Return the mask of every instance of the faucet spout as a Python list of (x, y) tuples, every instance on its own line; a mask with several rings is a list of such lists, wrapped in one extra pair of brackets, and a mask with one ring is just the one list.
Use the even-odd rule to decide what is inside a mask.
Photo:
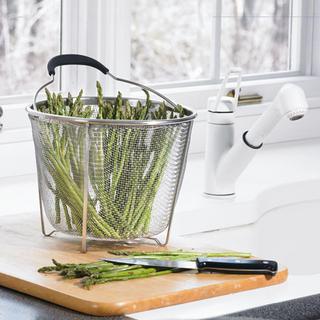
[(234, 121), (230, 121), (232, 115), (228, 115), (229, 121), (223, 125), (223, 119), (226, 119), (226, 115), (219, 113), (209, 115), (207, 135), (205, 193), (209, 195), (220, 196), (235, 195), (235, 184), (238, 178), (248, 165), (256, 153), (262, 146), (264, 140), (267, 136), (283, 117), (287, 117), (289, 120), (294, 121), (302, 118), (308, 109), (307, 101), (303, 90), (298, 86), (291, 84), (287, 84), (282, 87), (269, 107), (250, 129), (242, 134), (238, 139), (234, 139), (233, 130)]

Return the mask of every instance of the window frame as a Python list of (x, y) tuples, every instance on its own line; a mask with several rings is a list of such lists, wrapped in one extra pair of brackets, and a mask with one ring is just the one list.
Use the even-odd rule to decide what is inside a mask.
[[(92, 0), (88, 9), (88, 0), (64, 0), (62, 8), (62, 52), (88, 54), (100, 60), (116, 74), (125, 77), (130, 77), (130, 68), (123, 66), (117, 57), (117, 50), (123, 50), (128, 53), (131, 49), (128, 45), (128, 35), (123, 33), (124, 29), (130, 26), (130, 17), (125, 19), (126, 6), (130, 0)], [(311, 37), (311, 57), (306, 77), (299, 74), (282, 75), (260, 79), (256, 77), (245, 79), (242, 84), (243, 92), (258, 92), (264, 96), (264, 102), (258, 105), (242, 106), (237, 109), (235, 135), (240, 136), (243, 131), (248, 129), (251, 125), (267, 107), (277, 92), (284, 83), (291, 82), (301, 86), (305, 91), (308, 98), (310, 109), (305, 118), (294, 124), (293, 129), (289, 129), (290, 122), (286, 120), (274, 130), (265, 143), (275, 143), (293, 140), (320, 138), (320, 129), (318, 124), (320, 116), (320, 96), (319, 92), (320, 78), (320, 37), (314, 32)], [(3, 156), (4, 166), (0, 176), (24, 176), (36, 173), (31, 129), (25, 108), (32, 103), (33, 95), (18, 95), (20, 96), (0, 97), (0, 104), (4, 110), (4, 114), (0, 121), (5, 125), (0, 133), (0, 152)], [(205, 151), (206, 131), (206, 110), (207, 98), (216, 94), (219, 87), (219, 83), (200, 83), (192, 86), (173, 86), (169, 88), (156, 88), (175, 101), (196, 109), (198, 116), (194, 123), (189, 153), (196, 157), (200, 154), (201, 160)], [(62, 67), (61, 80), (62, 90), (78, 90), (82, 85), (91, 84), (97, 79), (102, 80), (107, 87), (106, 93), (114, 92), (118, 89), (117, 84), (107, 81), (105, 76), (89, 69), (84, 67)], [(312, 14), (320, 18), (320, 0), (316, 0)], [(314, 30), (320, 30), (320, 19), (313, 19), (313, 26)], [(141, 91), (131, 91), (127, 88), (120, 89), (131, 95), (138, 95)], [(87, 31), (85, 26), (87, 21), (91, 21)], [(106, 50), (106, 45), (112, 42), (112, 46)], [(102, 33), (103, 28), (107, 29), (108, 33)], [(24, 160), (21, 166), (21, 154)], [(42, 84), (38, 83), (35, 90)], [(124, 20), (121, 24), (119, 18)], [(87, 87), (82, 88), (87, 92)], [(305, 30), (311, 27), (307, 25)], [(17, 158), (17, 149), (19, 154)]]
[[(243, 76), (242, 83), (242, 93), (258, 93), (263, 96), (265, 102), (271, 101), (277, 92), (284, 83), (291, 82), (303, 87), (307, 96), (311, 97), (319, 95), (316, 88), (320, 81), (320, 59), (316, 59), (320, 54), (320, 37), (313, 31), (320, 28), (320, 18), (315, 19), (320, 15), (320, 0), (305, 1), (301, 0), (293, 0), (291, 8), (293, 14), (296, 16), (302, 15), (302, 19), (293, 20), (291, 28), (300, 33), (294, 38), (299, 44), (295, 43), (291, 43), (291, 50), (294, 50), (297, 61), (293, 62), (298, 66), (298, 71), (284, 71), (260, 74), (248, 74)], [(221, 78), (217, 79), (192, 81), (184, 81), (173, 83), (152, 84), (153, 88), (157, 89), (166, 94), (172, 99), (195, 109), (200, 110), (206, 109), (206, 102), (209, 97), (216, 95), (221, 83)], [(250, 116), (252, 108), (252, 106), (241, 106), (241, 116)], [(131, 93), (135, 95), (139, 95), (139, 89), (132, 88)], [(217, 11), (222, 10), (219, 7), (221, 0), (216, 1)], [(260, 108), (260, 114), (264, 108)], [(235, 85), (230, 83), (231, 88)], [(218, 34), (220, 30), (216, 27)], [(196, 101), (200, 102), (197, 105)]]
[[(123, 61), (130, 61), (130, 34), (126, 32), (130, 25), (130, 0), (96, 0), (92, 1), (82, 0), (69, 0), (63, 2), (63, 20), (64, 30), (62, 48), (62, 53), (77, 53), (87, 55), (100, 61), (109, 68), (111, 72), (119, 76), (126, 77), (130, 77), (130, 64)], [(115, 93), (119, 90), (125, 92), (128, 90), (127, 86), (112, 81), (103, 74), (97, 73), (90, 68), (79, 66), (81, 67), (69, 67), (61, 69), (62, 77), (62, 91), (73, 90), (83, 88), (88, 95), (95, 94), (95, 80), (99, 80), (102, 84), (108, 88), (108, 93)], [(121, 59), (119, 59), (119, 52), (121, 52)]]
[[(130, 29), (130, 0), (94, 0), (90, 1), (84, 0), (63, 0), (62, 5), (62, 53), (79, 53), (89, 55), (101, 61), (116, 75), (130, 78), (130, 64), (124, 64), (117, 54), (120, 52), (126, 52), (126, 59), (130, 58), (130, 35), (124, 31)], [(261, 75), (245, 76), (242, 84), (243, 94), (256, 92), (264, 96), (264, 104), (253, 106), (240, 106), (237, 111), (237, 116), (242, 119), (257, 116), (264, 111), (268, 102), (272, 100), (277, 92), (284, 83), (291, 82), (301, 86), (305, 91), (308, 98), (320, 97), (318, 90), (320, 82), (320, 38), (314, 30), (320, 29), (320, 19), (315, 17), (320, 17), (320, 0), (311, 0), (303, 13), (307, 17), (313, 16), (312, 20), (307, 18), (303, 28), (303, 34), (307, 34), (304, 45), (308, 49), (301, 60), (305, 60), (308, 54), (308, 63), (304, 64), (305, 72), (290, 72), (274, 74), (267, 77), (259, 77)], [(196, 110), (199, 114), (193, 131), (194, 141), (202, 143), (205, 139), (204, 131), (196, 129), (204, 126), (205, 112), (208, 97), (214, 96), (219, 88), (219, 81), (213, 83), (209, 81), (195, 83), (187, 83), (168, 87), (162, 86), (154, 87), (174, 100)], [(141, 95), (141, 90), (133, 89), (111, 81), (103, 73), (98, 73), (93, 69), (81, 66), (79, 67), (63, 67), (61, 74), (61, 88), (63, 92), (68, 90), (75, 91), (82, 87), (86, 93), (95, 94), (95, 80), (99, 79), (106, 88), (107, 95), (112, 95), (120, 89), (125, 95), (136, 96)], [(1, 120), (4, 124), (4, 129), (0, 135), (0, 144), (15, 140), (25, 139), (23, 131), (18, 136), (12, 131), (31, 128), (25, 113), (25, 106), (32, 103), (33, 95), (22, 95), (18, 96), (0, 97), (0, 105), (4, 106), (5, 112), (4, 116)], [(24, 118), (18, 128), (12, 125), (15, 118)], [(203, 147), (194, 149), (191, 145), (191, 152), (197, 152), (204, 151)], [(6, 116), (10, 112), (10, 124), (6, 126)], [(12, 135), (13, 139), (6, 138), (6, 135)], [(320, 108), (320, 105), (314, 105), (313, 108)]]
[[(299, 36), (303, 34), (309, 35), (300, 44), (304, 51), (300, 53), (300, 71), (288, 71), (257, 75), (244, 75), (242, 85), (242, 93), (249, 93), (257, 92), (264, 96), (264, 103), (260, 105), (242, 106), (237, 110), (237, 126), (241, 130), (251, 121), (259, 116), (266, 108), (282, 85), (287, 82), (291, 82), (303, 87), (308, 97), (318, 96), (318, 86), (320, 82), (319, 73), (314, 73), (316, 63), (320, 65), (317, 59), (311, 59), (317, 38), (313, 31), (315, 24), (315, 1), (311, 0), (306, 6), (306, 1), (300, 1), (303, 5), (301, 15), (305, 17), (302, 23)], [(99, 35), (103, 44), (108, 38), (108, 43), (113, 43), (108, 56), (93, 51), (91, 46), (90, 55), (99, 59), (115, 74), (122, 77), (130, 78), (130, 55), (121, 58), (121, 51), (130, 52), (130, 40), (128, 36), (130, 28), (130, 0), (105, 0), (105, 7), (109, 10), (105, 20), (98, 18), (101, 13), (98, 8), (102, 0), (95, 0), (98, 5), (95, 12), (88, 12), (89, 15), (87, 19), (92, 20), (96, 19), (100, 25), (101, 30), (106, 29), (111, 30), (106, 37)], [(200, 80), (192, 82), (188, 81), (178, 83), (162, 84), (152, 84), (152, 86), (176, 101), (194, 109), (198, 112), (198, 117), (195, 121), (190, 149), (190, 153), (204, 153), (206, 107), (208, 97), (216, 95), (220, 80)], [(139, 88), (120, 87), (118, 83), (104, 83), (108, 86), (106, 92), (114, 94), (119, 88), (125, 95), (136, 96), (144, 95)], [(277, 142), (291, 138), (275, 134), (270, 141)], [(216, 11), (221, 10), (221, 0), (216, 2)], [(308, 130), (304, 130), (305, 134), (301, 135), (302, 139), (308, 137)], [(83, 13), (80, 9), (76, 17), (80, 18)], [(84, 0), (80, 0), (71, 7), (79, 5)], [(106, 80), (104, 76), (99, 75), (100, 81)], [(318, 104), (313, 104), (311, 108), (319, 108)], [(213, 67), (212, 74), (218, 73)], [(215, 30), (218, 36), (220, 30), (216, 28)], [(75, 48), (71, 52), (80, 52)], [(300, 47), (295, 46), (295, 50), (300, 50)], [(79, 80), (76, 86), (80, 87)], [(84, 73), (91, 72), (86, 69)]]
[[(242, 77), (244, 81), (283, 78), (312, 75), (312, 68), (311, 57), (312, 57), (314, 21), (315, 4), (317, 0), (306, 1), (300, 0), (291, 0), (290, 9), (290, 14), (294, 17), (290, 19), (290, 35), (289, 39), (290, 63), (295, 66), (294, 70), (282, 71), (263, 73), (246, 74)], [(220, 38), (222, 14), (222, 0), (215, 0), (213, 14), (216, 18), (213, 24), (212, 61), (215, 61), (211, 66), (210, 79), (188, 80), (172, 82), (151, 83), (147, 83), (157, 89), (165, 89), (218, 84), (222, 80), (220, 76)], [(293, 19), (298, 16), (302, 16), (302, 19)], [(293, 31), (297, 35), (293, 37), (292, 36)], [(301, 41), (302, 35), (307, 35)]]
[[(114, 74), (124, 77), (130, 77), (130, 14), (131, 0), (96, 0), (92, 1), (82, 0), (71, 0), (65, 1), (61, 0), (61, 53), (79, 53), (89, 55), (103, 62)], [(294, 14), (300, 8), (301, 14), (304, 18), (299, 27), (300, 34), (306, 35), (297, 47), (297, 44), (291, 46), (300, 52), (297, 64), (300, 66), (298, 71), (287, 71), (259, 74), (243, 75), (243, 84), (247, 86), (254, 81), (266, 80), (265, 86), (269, 84), (271, 80), (286, 79), (304, 76), (315, 76), (320, 75), (320, 63), (317, 59), (314, 51), (319, 52), (319, 40), (314, 31), (315, 27), (320, 27), (319, 19), (315, 19), (316, 14), (320, 11), (319, 1), (315, 0), (306, 1), (300, 0), (293, 0)], [(61, 91), (74, 91), (82, 86), (90, 95), (94, 93), (94, 81), (97, 77), (95, 73), (82, 67), (63, 68), (59, 77)], [(171, 92), (176, 89), (176, 93), (180, 92), (182, 88), (199, 88), (199, 95), (207, 85), (217, 86), (221, 79), (217, 78), (218, 71), (214, 66), (219, 65), (219, 47), (215, 46), (212, 51), (215, 59), (211, 72), (212, 78), (203, 80), (156, 83), (151, 84), (153, 88)], [(111, 81), (99, 73), (98, 79), (108, 88), (108, 92), (114, 93), (120, 90), (127, 94), (136, 94), (136, 89)], [(32, 94), (27, 95), (9, 96), (0, 96), (0, 104), (21, 103), (25, 101), (32, 101)], [(216, 19), (214, 30), (214, 43), (219, 43), (221, 17)], [(215, 0), (215, 11), (217, 15), (221, 10), (221, 0)], [(108, 47), (109, 42), (113, 45)]]
[[(64, 8), (66, 23), (75, 23), (76, 20), (79, 26), (84, 21), (96, 21), (96, 25), (91, 23), (88, 27), (85, 38), (79, 30), (76, 34), (72, 31), (72, 37), (76, 36), (77, 40), (63, 42), (63, 52), (78, 52), (92, 56), (102, 61), (115, 75), (130, 78), (130, 0), (95, 0), (95, 6), (91, 4), (90, 11), (86, 0), (69, 0)], [(250, 87), (265, 97), (269, 95), (270, 88), (278, 84), (277, 88), (280, 88), (280, 84), (288, 81), (300, 84), (302, 79), (317, 81), (317, 77), (320, 73), (320, 61), (315, 60), (314, 48), (319, 47), (318, 40), (313, 30), (319, 25), (319, 19), (315, 19), (316, 12), (320, 11), (319, 1), (315, 0), (306, 1), (300, 0), (293, 0), (292, 11), (293, 15), (302, 15), (302, 20), (297, 18), (298, 23), (292, 23), (291, 29), (300, 31), (296, 38), (300, 44), (290, 43), (291, 49), (295, 51), (295, 57), (299, 51), (298, 57), (294, 63), (300, 66), (298, 71), (286, 71), (258, 74), (244, 75), (242, 84), (250, 93)], [(216, 78), (202, 80), (173, 82), (156, 84), (158, 83), (149, 84), (154, 88), (175, 97), (179, 101), (184, 101), (183, 96), (190, 90), (202, 100), (208, 96), (202, 96), (207, 87), (211, 86), (213, 96), (222, 79)], [(69, 81), (70, 78), (62, 76), (62, 89), (64, 83), (73, 83), (75, 88), (86, 88), (89, 93), (94, 92), (94, 80), (88, 75), (92, 70), (84, 70), (78, 71), (77, 68), (68, 75), (73, 74), (73, 81)], [(140, 90), (136, 88), (112, 82), (102, 75), (98, 75), (99, 80), (106, 86), (108, 93), (115, 94), (119, 89), (126, 94), (139, 96)], [(216, 19), (214, 30), (215, 42), (219, 42), (219, 29), (222, 17)], [(100, 32), (95, 38), (95, 44), (88, 47), (88, 42), (92, 41), (91, 36), (95, 29)], [(215, 0), (215, 12), (221, 12), (221, 0)], [(217, 68), (212, 68), (211, 73), (215, 78), (218, 73)], [(216, 60), (214, 66), (218, 64), (219, 56), (216, 51), (214, 56)], [(108, 42), (113, 44), (106, 53), (105, 46)], [(206, 108), (202, 103), (201, 107), (190, 105), (200, 109)], [(102, 30), (109, 30), (104, 36)], [(219, 50), (216, 46), (212, 52)], [(67, 28), (66, 33), (73, 28)], [(105, 15), (105, 19), (100, 17)]]

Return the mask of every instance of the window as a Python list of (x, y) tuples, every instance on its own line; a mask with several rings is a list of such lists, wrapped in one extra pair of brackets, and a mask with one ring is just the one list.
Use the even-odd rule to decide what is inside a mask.
[[(145, 80), (153, 83), (175, 81), (204, 79), (210, 77), (210, 69), (212, 38), (212, 17), (214, 0), (169, 0), (165, 1), (157, 0), (133, 0), (132, 9), (131, 40), (131, 78), (138, 81)], [(142, 12), (148, 12), (148, 14), (142, 14)]]
[[(225, 1), (222, 7), (220, 63), (221, 67), (220, 71), (223, 75), (230, 67), (230, 65), (237, 65), (241, 66), (244, 72), (248, 74), (273, 72), (278, 71), (288, 71), (295, 67), (290, 64), (290, 39), (293, 36), (290, 31), (291, 20), (290, 13), (291, 0), (258, 1), (254, 0), (244, 0), (240, 1)], [(294, 18), (299, 20), (299, 17)]]
[(200, 0), (133, 0), (131, 8), (131, 78), (138, 81), (147, 81), (154, 83), (206, 80), (218, 81), (231, 66), (241, 66), (245, 74), (263, 74), (267, 76), (272, 73), (300, 71), (300, 66), (297, 62), (301, 53), (300, 48), (296, 49), (304, 19), (309, 17), (303, 17), (303, 6), (310, 1), (292, 0), (228, 0), (224, 1)]
[(34, 93), (37, 85), (44, 83), (47, 79), (47, 75), (45, 66), (49, 58), (54, 55), (59, 54), (60, 50), (60, 1), (56, 0), (2, 0), (0, 3), (0, 96), (28, 94)]
[[(246, 74), (245, 79), (261, 79), (312, 74), (310, 65), (312, 60), (315, 2), (319, 5), (320, 0), (154, 0), (31, 0), (3, 0), (0, 12), (0, 39), (0, 96), (8, 95), (33, 94), (39, 85), (47, 81), (46, 65), (49, 58), (59, 53), (61, 44), (63, 53), (76, 53), (88, 55), (101, 61), (116, 75), (152, 85), (159, 89), (185, 87), (198, 87), (219, 83), (226, 70), (235, 65), (241, 66)], [(83, 67), (63, 67), (60, 87), (65, 91), (73, 91), (83, 88), (89, 94), (94, 94), (97, 75), (94, 70), (87, 70)], [(108, 94), (114, 94), (118, 90), (128, 93), (130, 89), (108, 80), (101, 74), (99, 78), (106, 87)], [(202, 101), (206, 100), (207, 96), (202, 96)]]
[[(0, 0), (0, 103), (4, 110), (4, 128), (0, 135), (0, 144), (31, 140), (30, 125), (24, 109), (32, 100), (33, 95), (39, 87), (50, 79), (47, 73), (46, 66), (49, 59), (60, 52), (85, 54), (99, 60), (108, 67), (113, 74), (125, 78), (130, 78), (152, 86), (173, 100), (198, 111), (198, 116), (194, 125), (191, 152), (204, 152), (206, 110), (207, 98), (216, 94), (221, 77), (231, 65), (240, 65), (246, 73), (241, 94), (260, 93), (266, 102), (272, 100), (279, 89), (288, 79), (304, 88), (308, 97), (319, 97), (320, 53), (320, 43), (317, 31), (320, 27), (320, 0), (28, 0)], [(88, 96), (96, 94), (95, 82), (98, 78), (104, 87), (106, 95), (112, 96), (119, 90), (128, 96), (144, 95), (141, 90), (112, 80), (92, 68), (69, 66), (64, 66), (61, 73), (55, 79), (55, 84), (65, 92), (77, 93), (81, 87)], [(247, 115), (256, 115), (264, 111), (265, 106), (239, 107), (238, 113), (244, 122), (253, 120)]]

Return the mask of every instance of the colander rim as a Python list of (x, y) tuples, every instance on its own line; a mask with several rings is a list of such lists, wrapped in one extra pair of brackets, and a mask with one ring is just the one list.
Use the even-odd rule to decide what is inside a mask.
[[(43, 120), (54, 120), (60, 122), (64, 122), (78, 124), (93, 124), (98, 125), (109, 124), (121, 126), (124, 125), (131, 125), (135, 126), (139, 125), (144, 126), (157, 126), (175, 124), (183, 123), (192, 121), (197, 117), (197, 113), (190, 109), (184, 106), (182, 107), (187, 111), (187, 115), (181, 118), (171, 119), (149, 120), (131, 120), (109, 119), (100, 119), (86, 118), (67, 116), (44, 113), (33, 109), (33, 104), (26, 107), (29, 117), (36, 118)], [(81, 99), (84, 103), (92, 104), (97, 101), (97, 97), (91, 96), (86, 96)], [(132, 100), (144, 102), (146, 100), (144, 99), (128, 97), (123, 97), (122, 100)], [(114, 96), (104, 97), (104, 100), (114, 100), (117, 98)], [(48, 100), (44, 100), (37, 102), (37, 106), (44, 103)], [(150, 101), (155, 104), (159, 104), (162, 102), (155, 100)]]

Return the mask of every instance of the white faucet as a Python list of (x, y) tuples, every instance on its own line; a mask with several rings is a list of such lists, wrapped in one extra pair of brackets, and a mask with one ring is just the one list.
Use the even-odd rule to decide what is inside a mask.
[(215, 100), (209, 100), (208, 113), (208, 119), (205, 173), (205, 194), (212, 196), (233, 196), (235, 193), (235, 184), (239, 176), (247, 166), (258, 150), (262, 147), (264, 139), (273, 129), (282, 117), (286, 117), (290, 120), (294, 121), (302, 118), (308, 109), (308, 106), (304, 92), (300, 87), (292, 84), (286, 84), (282, 87), (269, 107), (248, 131), (244, 132), (240, 137), (234, 138), (234, 123), (235, 119), (234, 112), (238, 100), (241, 71), (236, 70), (239, 74), (237, 87), (234, 98), (222, 96), (222, 92), (228, 79), (229, 74), (222, 85), (220, 92)]

